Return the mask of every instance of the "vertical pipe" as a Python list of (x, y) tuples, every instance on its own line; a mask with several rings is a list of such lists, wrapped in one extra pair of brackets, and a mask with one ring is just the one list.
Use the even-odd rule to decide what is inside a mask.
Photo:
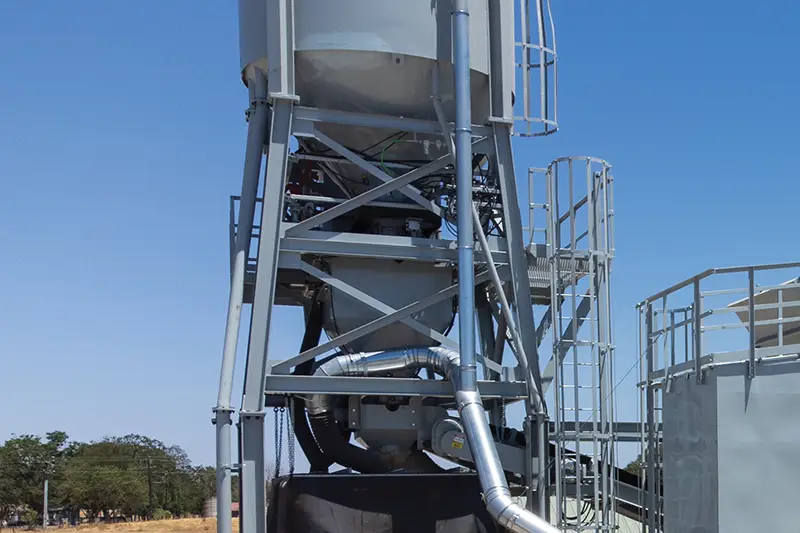
[(43, 505), (43, 512), (42, 516), (43, 528), (47, 528), (49, 519), (48, 507), (49, 487), (49, 478), (44, 480)]
[(522, 81), (523, 95), (523, 119), (528, 122), (531, 115), (530, 108), (530, 33), (530, 10), (528, 0), (523, 0), (520, 4), (520, 18), (521, 40), (522, 47), (521, 52)]
[(232, 533), (232, 514), (231, 510), (232, 494), (231, 479), (232, 475), (231, 466), (231, 439), (232, 409), (218, 408), (215, 413), (216, 437), (216, 491), (217, 501), (216, 512), (218, 533)]
[(528, 245), (534, 245), (535, 230), (534, 219), (535, 221), (534, 183), (535, 174), (533, 168), (528, 168), (528, 226), (529, 234)]
[(645, 378), (647, 419), (646, 474), (647, 516), (648, 532), (656, 533), (657, 492), (658, 484), (656, 459), (657, 455), (656, 450), (658, 444), (655, 433), (655, 394), (654, 387), (650, 382), (650, 376), (654, 369), (654, 345), (653, 332), (654, 328), (653, 319), (654, 315), (652, 304), (647, 303), (645, 333), (647, 365)]
[[(555, 508), (555, 522), (559, 526), (563, 523), (562, 487), (563, 413), (562, 389), (563, 377), (562, 371), (563, 363), (559, 355), (560, 337), (562, 330), (562, 323), (559, 303), (558, 284), (550, 283), (550, 304), (552, 336), (552, 355), (555, 366), (553, 377), (555, 415), (554, 419), (556, 447), (554, 456)], [(547, 256), (550, 267), (550, 279), (559, 279), (557, 251), (558, 247), (558, 223), (559, 217), (556, 194), (557, 164), (552, 164), (546, 169), (547, 219), (546, 244)]]
[(689, 347), (689, 331), (690, 327), (689, 322), (689, 310), (684, 309), (683, 313), (684, 343), (684, 362), (687, 362), (689, 359), (690, 348)]
[(753, 267), (748, 268), (748, 297), (749, 325), (749, 366), (748, 371), (751, 378), (755, 376), (755, 361), (756, 343), (755, 320), (755, 279), (754, 281), (755, 271)]
[(549, 422), (546, 414), (540, 414), (537, 416), (538, 432), (537, 436), (538, 460), (537, 464), (538, 470), (537, 484), (538, 506), (539, 515), (547, 521), (550, 522), (550, 502), (548, 486), (549, 476)]
[(702, 356), (702, 295), (699, 277), (694, 280), (693, 289), (694, 296), (693, 305), (693, 334), (694, 340), (693, 347), (694, 367), (696, 383), (701, 385), (702, 381), (701, 363), (700, 360)]
[[(602, 364), (602, 320), (600, 314), (601, 299), (595, 290), (602, 291), (602, 286), (599, 274), (600, 269), (599, 256), (600, 247), (597, 239), (598, 215), (598, 201), (591, 159), (587, 159), (586, 165), (587, 231), (588, 251), (593, 256), (589, 260), (589, 323), (590, 343), (589, 348), (591, 360), (592, 430), (593, 488), (594, 518), (595, 526), (599, 526), (604, 517), (605, 504), (601, 506), (601, 478), (605, 481), (606, 467), (605, 462), (607, 458), (603, 452), (605, 448), (598, 438), (598, 432), (607, 430), (599, 427), (605, 415), (605, 388), (602, 381), (605, 368)], [(585, 421), (580, 428), (576, 428), (579, 439)], [(603, 498), (607, 497), (609, 491), (603, 490)]]
[[(640, 459), (639, 476), (646, 481), (645, 473), (647, 426), (645, 408), (645, 392), (648, 386), (645, 368), (643, 361), (645, 350), (643, 339), (643, 316), (648, 307), (638, 307), (637, 338), (637, 359), (636, 363), (639, 373), (639, 412), (638, 414), (640, 426), (639, 457)], [(647, 504), (646, 489), (646, 485), (641, 485), (642, 490), (639, 491), (641, 533), (647, 533), (646, 504)]]
[(669, 311), (670, 321), (669, 331), (670, 339), (670, 365), (673, 366), (676, 364), (676, 356), (675, 333), (675, 311), (671, 310)]
[(777, 346), (783, 346), (784, 342), (783, 341), (784, 334), (783, 321), (784, 316), (783, 309), (783, 290), (779, 288), (777, 292), (778, 330), (778, 335)]
[(238, 224), (232, 267), (231, 284), (222, 363), (214, 423), (216, 427), (216, 463), (217, 533), (232, 533), (231, 507), (231, 452), (230, 448), (232, 408), (231, 404), (232, 386), (244, 295), (244, 279), (249, 252), (259, 179), (268, 118), (268, 107), (266, 103), (266, 81), (259, 71), (252, 69), (247, 72), (252, 98), (252, 111), (249, 122)]
[(455, 0), (453, 15), (453, 35), (455, 103), (455, 125), (457, 200), (458, 256), (459, 310), (459, 340), (461, 355), (461, 382), (463, 390), (476, 391), (477, 372), (475, 354), (474, 321), (475, 321), (472, 201), (472, 175), (470, 65), (469, 34), (469, 12), (466, 0)]

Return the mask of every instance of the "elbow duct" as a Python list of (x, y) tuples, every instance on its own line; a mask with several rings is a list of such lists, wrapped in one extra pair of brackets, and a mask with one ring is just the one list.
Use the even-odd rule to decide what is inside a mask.
[[(409, 374), (423, 368), (428, 368), (452, 382), (457, 406), (481, 485), (487, 510), (499, 525), (515, 533), (561, 533), (558, 529), (541, 518), (517, 505), (512, 499), (498, 454), (494, 443), (480, 395), (477, 390), (462, 390), (459, 368), (460, 357), (458, 352), (443, 347), (423, 347), (380, 352), (339, 355), (319, 366), (314, 375), (321, 376), (352, 376), (397, 377)], [(324, 430), (322, 439), (316, 435), (324, 453), (341, 464), (367, 472), (381, 471), (380, 463), (376, 463), (377, 454), (351, 445), (345, 442), (336, 442), (332, 431)], [(333, 419), (333, 397), (326, 395), (313, 395), (306, 404), (314, 429), (330, 424)], [(362, 463), (366, 469), (362, 470), (352, 462)], [(334, 449), (327, 449), (331, 443)]]

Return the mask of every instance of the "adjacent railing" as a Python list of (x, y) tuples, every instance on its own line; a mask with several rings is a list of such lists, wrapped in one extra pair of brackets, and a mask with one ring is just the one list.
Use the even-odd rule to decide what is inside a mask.
[(699, 383), (702, 379), (703, 368), (709, 365), (740, 363), (747, 364), (750, 377), (756, 375), (759, 362), (766, 358), (800, 353), (800, 262), (711, 269), (683, 281), (646, 299), (637, 306), (639, 319), (638, 330), (640, 334), (639, 357), (646, 361), (650, 374), (645, 379), (657, 382), (679, 375), (694, 374)]
[[(697, 384), (704, 383), (705, 373), (715, 367), (742, 364), (744, 373), (751, 378), (756, 377), (762, 364), (800, 357), (800, 262), (738, 267), (710, 269), (655, 294), (638, 304), (638, 356), (639, 366), (641, 442), (639, 447), (640, 473), (646, 487), (643, 509), (661, 508), (663, 491), (662, 478), (663, 456), (661, 431), (663, 396), (676, 378), (695, 379)], [(642, 520), (650, 533), (663, 531), (662, 513), (643, 513)]]

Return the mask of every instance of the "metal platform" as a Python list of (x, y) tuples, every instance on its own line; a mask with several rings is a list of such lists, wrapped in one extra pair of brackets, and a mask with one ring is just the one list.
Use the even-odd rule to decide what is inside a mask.
[[(378, 259), (438, 262), (447, 261), (455, 263), (457, 259), (457, 241), (444, 239), (436, 240), (407, 237), (376, 235), (359, 235), (321, 231), (310, 231), (298, 237), (285, 237), (281, 239), (281, 251), (324, 256), (345, 256)], [(551, 267), (546, 245), (533, 244), (527, 247), (528, 274), (533, 305), (551, 305)], [(275, 305), (298, 306), (303, 305), (305, 288), (316, 283), (315, 278), (297, 269), (279, 268), (275, 301)], [(257, 257), (249, 257), (245, 281), (245, 303), (252, 304), (256, 272)], [(238, 230), (237, 219), (239, 196), (231, 196), (230, 209), (230, 253), (233, 258)], [(509, 266), (503, 239), (488, 238), (496, 266), (505, 268)], [(571, 259), (559, 258), (558, 289), (560, 293), (572, 283)], [(575, 260), (576, 266), (576, 278), (580, 280), (589, 274), (589, 258), (577, 256)], [(252, 235), (252, 249), (256, 250), (259, 236), (258, 227), (254, 227)], [(287, 230), (293, 224), (283, 224)]]

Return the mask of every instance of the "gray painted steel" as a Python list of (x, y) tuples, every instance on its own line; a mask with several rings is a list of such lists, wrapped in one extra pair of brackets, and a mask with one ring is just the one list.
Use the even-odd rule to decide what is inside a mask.
[[(232, 257), (257, 242), (258, 257), (244, 257), (244, 302), (252, 305), (242, 408), (240, 414), (241, 533), (264, 533), (265, 391), (276, 406), (284, 395), (350, 396), (343, 405), (354, 406), (361, 414), (346, 416), (371, 445), (392, 447), (392, 441), (407, 442), (416, 424), (432, 425), (448, 401), (423, 406), (424, 398), (456, 398), (490, 513), (513, 532), (556, 531), (547, 523), (548, 483), (554, 465), (541, 453), (534, 464), (534, 447), (544, 451), (550, 424), (540, 397), (538, 343), (545, 334), (549, 317), (537, 329), (532, 310), (533, 301), (559, 311), (563, 296), (551, 297), (577, 276), (591, 276), (591, 256), (574, 249), (567, 261), (541, 243), (525, 248), (511, 151), (514, 48), (524, 48), (522, 63), (526, 78), (535, 62), (531, 50), (554, 58), (554, 51), (533, 44), (528, 3), (493, 0), (352, 0), (346, 3), (321, 0), (239, 0), (242, 71), (265, 75), (272, 111), (261, 218), (257, 234), (241, 219), (231, 236), (239, 244)], [(333, 350), (399, 349), (408, 343), (446, 352), (460, 345), (443, 334), (453, 318), (452, 297), (459, 297), (461, 368), (453, 384), (431, 379), (291, 375), (293, 367)], [(267, 351), (273, 305), (306, 305), (319, 296), (327, 313), (325, 328), (335, 339), (271, 366)], [(515, 469), (524, 470), (530, 505), (546, 516), (542, 520), (517, 506), (510, 496), (485, 417), (481, 396), (493, 399), (494, 420), (503, 424), (505, 403), (526, 399), (527, 450), (515, 456)], [(356, 228), (354, 222), (367, 208), (372, 218), (436, 220), (449, 216), (445, 208), (457, 212), (458, 242), (442, 239), (436, 231), (427, 238), (395, 235), (395, 229)], [(472, 206), (483, 192), (473, 186), (476, 156), (490, 161), (490, 176), (480, 176), (486, 190), (498, 183), (503, 198), (489, 211), (499, 229), (483, 225)], [(223, 440), (230, 430), (230, 408), (218, 411), (218, 474), (229, 477), (232, 466)], [(299, 185), (298, 172), (310, 163), (322, 179), (309, 191), (286, 191), (286, 185)], [(475, 291), (482, 295), (482, 355), (474, 350)], [(255, 209), (249, 181), (244, 181), (239, 218)], [(387, 395), (410, 399), (390, 415), (381, 416)], [(515, 39), (514, 6), (525, 16), (522, 39)], [(504, 345), (518, 356), (517, 369), (502, 366)], [(542, 1), (535, 2), (539, 38), (546, 34)], [(297, 215), (296, 202), (312, 202), (326, 207)], [(600, 324), (606, 302), (598, 296), (591, 316)], [(447, 201), (429, 188), (432, 180), (450, 188)], [(296, 137), (301, 153), (289, 158), (289, 138)], [(472, 254), (474, 222), (483, 254)], [(476, 381), (479, 361), (493, 381)], [(613, 432), (596, 426), (589, 431), (595, 440)], [(523, 117), (531, 117), (526, 80)], [(592, 346), (607, 350), (611, 337), (597, 340)], [(218, 522), (219, 533), (230, 533), (230, 523)], [(563, 435), (562, 417), (554, 422), (556, 433)], [(417, 428), (417, 435), (428, 435), (431, 427)], [(452, 284), (457, 260), (459, 284)], [(584, 439), (586, 431), (578, 427), (576, 439)], [(601, 515), (599, 526), (614, 525)], [(457, 177), (453, 200), (453, 163)], [(252, 93), (256, 84), (245, 80)], [(595, 486), (595, 509), (600, 500)]]
[(232, 260), (231, 286), (218, 394), (214, 422), (216, 426), (216, 493), (219, 499), (220, 513), (218, 531), (228, 532), (232, 529), (231, 506), (232, 497), (231, 439), (232, 389), (237, 345), (239, 337), (242, 307), (244, 303), (245, 277), (250, 248), (258, 185), (269, 116), (266, 100), (266, 81), (259, 70), (249, 69), (251, 92), (253, 96), (249, 117), (248, 137), (244, 166), (238, 226), (239, 234), (236, 239)]
[[(397, 309), (404, 307), (450, 286), (452, 282), (452, 270), (446, 266), (413, 261), (398, 262), (375, 259), (363, 259), (337, 256), (329, 261), (330, 274), (337, 278)], [(382, 314), (342, 291), (331, 288), (331, 299), (325, 304), (326, 314), (325, 329), (333, 339), (379, 318)], [(399, 346), (411, 346), (433, 344), (431, 339), (400, 322), (386, 326), (345, 345), (351, 351), (375, 351), (389, 349)], [(418, 322), (442, 334), (452, 322), (453, 308), (451, 301), (445, 300), (413, 314)]]
[[(744, 532), (758, 528), (767, 531), (796, 531), (796, 524), (785, 518), (785, 510), (791, 503), (790, 488), (799, 473), (789, 458), (800, 441), (796, 422), (800, 399), (797, 392), (800, 381), (800, 344), (784, 344), (784, 335), (794, 318), (789, 314), (794, 302), (783, 299), (794, 287), (799, 262), (710, 269), (658, 293), (639, 304), (640, 348), (648, 363), (640, 372), (645, 403), (642, 449), (647, 449), (647, 508), (654, 509), (662, 497), (660, 485), (653, 482), (663, 461), (664, 514), (648, 513), (650, 531), (691, 530), (701, 532)], [(747, 296), (721, 308), (716, 302), (721, 298), (743, 294)], [(775, 286), (775, 276), (791, 277), (792, 281)], [(764, 339), (765, 327), (779, 334), (771, 339)], [(770, 280), (759, 285), (758, 274)], [(763, 479), (755, 492), (753, 483)]]
[[(695, 531), (699, 533), (742, 533), (762, 530), (777, 533), (797, 532), (797, 522), (787, 518), (786, 510), (796, 505), (793, 488), (800, 473), (800, 465), (789, 459), (795, 455), (800, 436), (800, 428), (794, 422), (800, 409), (800, 361), (760, 364), (756, 378), (748, 378), (748, 366), (747, 359), (739, 363), (705, 370), (703, 385), (692, 379), (676, 379), (664, 396), (664, 473), (665, 526), (671, 531)], [(754, 481), (760, 479), (764, 481), (754, 491)]]
[[(680, 379), (675, 382), (670, 392), (664, 396), (663, 426), (664, 436), (663, 449), (665, 526), (676, 531), (690, 531), (698, 533), (718, 533), (718, 497), (719, 469), (717, 443), (717, 384), (714, 378), (700, 386), (693, 380)], [(737, 469), (742, 465), (727, 465)]]

